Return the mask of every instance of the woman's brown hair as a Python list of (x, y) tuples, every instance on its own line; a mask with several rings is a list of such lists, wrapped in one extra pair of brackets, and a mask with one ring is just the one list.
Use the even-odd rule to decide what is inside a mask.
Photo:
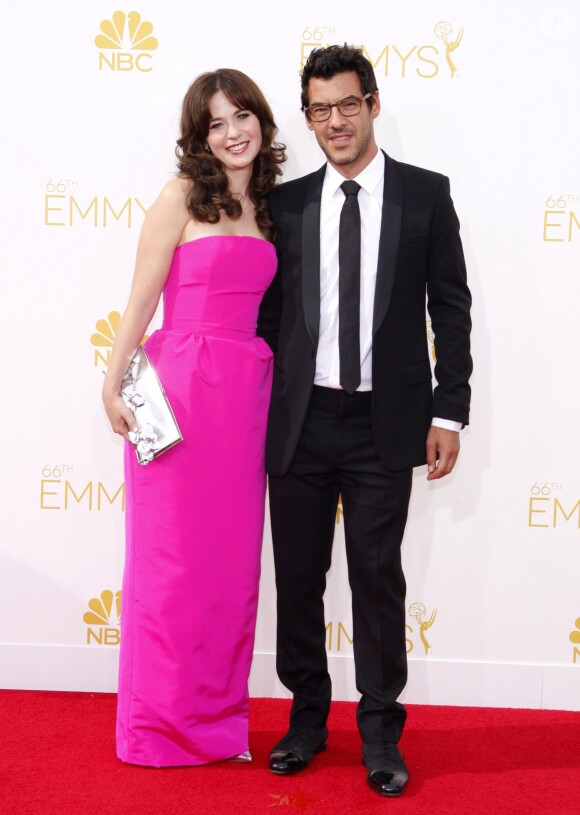
[(247, 110), (255, 114), (259, 121), (262, 135), (262, 144), (254, 163), (247, 195), (256, 207), (256, 220), (261, 232), (271, 240), (275, 231), (268, 208), (267, 196), (276, 184), (277, 176), (281, 175), (281, 164), (286, 160), (285, 145), (274, 142), (277, 129), (271, 110), (258, 86), (245, 73), (232, 69), (221, 69), (202, 74), (196, 78), (186, 93), (183, 103), (180, 126), (181, 135), (177, 142), (176, 152), (180, 175), (192, 181), (187, 203), (188, 209), (196, 220), (214, 224), (220, 220), (220, 209), (234, 220), (242, 215), (241, 201), (233, 195), (229, 189), (227, 177), (222, 162), (205, 149), (211, 117), (209, 107), (210, 101), (217, 91), (221, 91), (231, 103), (241, 110)]

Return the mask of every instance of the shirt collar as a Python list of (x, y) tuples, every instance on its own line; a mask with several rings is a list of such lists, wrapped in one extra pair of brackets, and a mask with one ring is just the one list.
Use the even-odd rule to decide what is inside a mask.
[[(357, 182), (368, 194), (373, 195), (377, 187), (384, 176), (385, 172), (385, 159), (381, 150), (378, 150), (376, 155), (372, 160), (353, 180)], [(329, 196), (333, 197), (340, 189), (341, 184), (346, 180), (330, 163), (327, 163), (324, 184), (325, 190)]]

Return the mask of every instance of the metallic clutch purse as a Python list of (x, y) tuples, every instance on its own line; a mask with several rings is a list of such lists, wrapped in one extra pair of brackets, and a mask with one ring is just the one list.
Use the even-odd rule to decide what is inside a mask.
[(163, 387), (151, 362), (144, 348), (140, 345), (132, 359), (123, 379), (121, 387), (121, 395), (125, 403), (133, 412), (139, 426), (138, 432), (129, 432), (129, 437), (135, 449), (139, 464), (146, 465), (182, 440), (183, 438)]

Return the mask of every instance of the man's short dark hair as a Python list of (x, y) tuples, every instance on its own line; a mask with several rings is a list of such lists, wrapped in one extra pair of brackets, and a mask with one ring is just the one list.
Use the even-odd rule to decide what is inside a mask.
[[(325, 48), (315, 48), (310, 54), (304, 66), (301, 76), (301, 110), (309, 106), (308, 91), (308, 85), (311, 78), (329, 79), (338, 74), (351, 71), (356, 73), (360, 80), (362, 95), (376, 91), (377, 85), (373, 68), (369, 60), (364, 56), (361, 48), (345, 45), (332, 45)], [(367, 100), (370, 109), (373, 102), (372, 97)]]

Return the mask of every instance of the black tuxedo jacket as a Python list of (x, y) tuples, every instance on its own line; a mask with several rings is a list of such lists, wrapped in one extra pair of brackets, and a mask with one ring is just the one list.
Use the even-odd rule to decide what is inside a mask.
[[(372, 371), (372, 430), (382, 460), (387, 469), (402, 470), (426, 463), (425, 439), (433, 416), (468, 423), (470, 392), (468, 381), (472, 370), (469, 339), (471, 302), (457, 218), (450, 195), (448, 179), (442, 175), (396, 161), (385, 155), (386, 167), (373, 322)], [(278, 271), (261, 304), (257, 330), (274, 351), (274, 377), (267, 436), (266, 465), (269, 473), (277, 477), (286, 473), (296, 449), (312, 391), (319, 332), (320, 306), (320, 200), (326, 165), (316, 172), (279, 186), (271, 195), (271, 211), (277, 230)], [(426, 327), (425, 298), (435, 336), (437, 385), (433, 393)]]

